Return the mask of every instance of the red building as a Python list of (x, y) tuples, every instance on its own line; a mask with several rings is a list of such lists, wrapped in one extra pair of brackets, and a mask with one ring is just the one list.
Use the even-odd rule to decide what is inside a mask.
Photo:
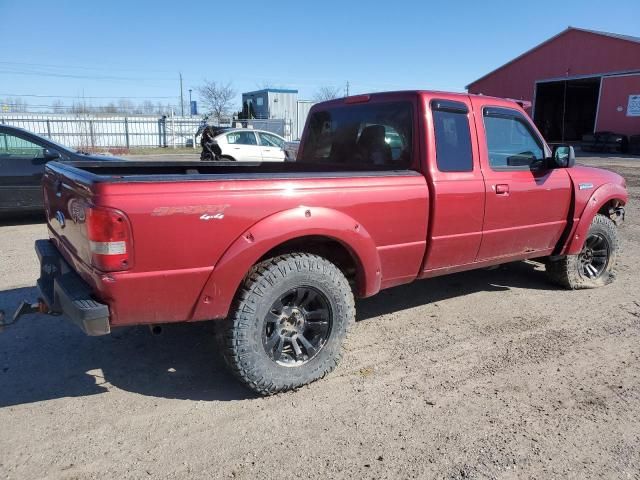
[(531, 101), (533, 106), (530, 113), (543, 134), (549, 141), (579, 141), (584, 134), (599, 131), (608, 131), (628, 135), (640, 135), (640, 38), (569, 27), (565, 30), (477, 80), (467, 86), (469, 93), (473, 93)]

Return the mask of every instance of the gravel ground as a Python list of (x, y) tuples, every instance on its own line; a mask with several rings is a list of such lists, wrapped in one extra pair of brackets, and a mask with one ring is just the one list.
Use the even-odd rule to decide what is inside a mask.
[[(87, 338), (60, 318), (36, 316), (0, 334), (0, 478), (17, 479), (40, 478), (207, 478), (640, 478), (640, 278), (637, 265), (640, 261), (640, 159), (580, 159), (618, 171), (626, 177), (632, 197), (621, 233), (624, 243), (616, 282), (602, 289), (572, 292), (560, 290), (547, 282), (542, 266), (532, 262), (513, 263), (491, 271), (478, 271), (418, 282), (357, 302), (358, 321), (346, 345), (346, 354), (340, 367), (326, 379), (296, 391), (268, 398), (257, 398), (235, 382), (224, 370), (213, 346), (210, 324), (168, 326), (162, 336), (151, 336), (146, 328), (122, 329), (107, 337)], [(32, 242), (46, 233), (38, 218), (0, 225), (0, 307), (10, 312), (21, 298), (35, 298), (34, 282), (38, 273)]]

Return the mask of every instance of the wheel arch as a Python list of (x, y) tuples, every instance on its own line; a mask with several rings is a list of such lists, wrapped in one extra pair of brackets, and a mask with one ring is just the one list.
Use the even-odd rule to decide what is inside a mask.
[(244, 279), (254, 265), (265, 259), (285, 253), (300, 252), (313, 253), (323, 256), (337, 265), (351, 282), (357, 295), (363, 297), (372, 295), (380, 291), (381, 277), (381, 264), (375, 243), (365, 228), (347, 214), (328, 208), (302, 206), (274, 214), (258, 222), (241, 234), (230, 246), (216, 264), (198, 299), (192, 316), (192, 320), (201, 320), (226, 317), (234, 298)]
[(610, 209), (619, 206), (623, 206), (627, 203), (628, 195), (624, 187), (616, 184), (605, 184), (594, 191), (587, 203), (568, 241), (563, 253), (567, 255), (574, 255), (580, 253), (590, 226), (595, 216), (600, 213), (610, 217)]

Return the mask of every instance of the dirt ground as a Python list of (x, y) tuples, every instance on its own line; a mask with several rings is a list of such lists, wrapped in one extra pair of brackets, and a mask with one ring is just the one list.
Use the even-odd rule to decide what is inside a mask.
[[(624, 174), (632, 196), (621, 235), (624, 242), (616, 282), (602, 289), (571, 292), (558, 289), (547, 281), (542, 265), (518, 262), (490, 271), (478, 271), (423, 281), (386, 291), (373, 298), (357, 302), (358, 320), (347, 343), (345, 359), (335, 372), (323, 380), (297, 391), (266, 398), (255, 397), (226, 373), (214, 349), (210, 324), (168, 326), (162, 336), (151, 336), (146, 328), (121, 329), (106, 337), (88, 338), (61, 318), (33, 317), (0, 335), (0, 479), (58, 478), (62, 479), (219, 478), (263, 479), (288, 478), (640, 478), (640, 210), (640, 159), (580, 159)], [(31, 243), (46, 234), (38, 219), (28, 219), (20, 224), (6, 223), (0, 226), (0, 308), (11, 312), (21, 299), (36, 297), (33, 285), (39, 271)]]

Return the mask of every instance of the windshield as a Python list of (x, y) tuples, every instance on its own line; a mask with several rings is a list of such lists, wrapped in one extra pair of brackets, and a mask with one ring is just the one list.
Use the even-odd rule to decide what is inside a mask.
[(78, 153), (86, 154), (86, 152), (82, 152), (71, 147), (67, 146), (55, 141), (48, 138), (40, 137), (55, 148), (64, 151), (68, 152), (72, 151)]

